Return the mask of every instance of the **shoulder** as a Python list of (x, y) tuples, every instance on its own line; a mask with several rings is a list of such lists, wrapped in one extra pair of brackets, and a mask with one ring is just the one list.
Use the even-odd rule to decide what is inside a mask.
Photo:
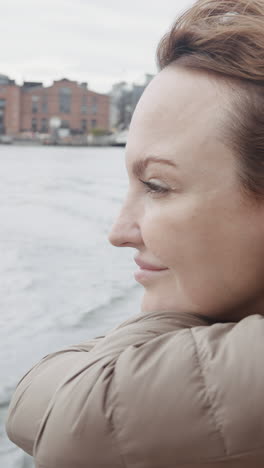
[(134, 445), (141, 442), (135, 436), (139, 425), (144, 435), (144, 447), (146, 457), (159, 456), (159, 449), (168, 454), (168, 459), (175, 457), (187, 463), (194, 460), (223, 459), (240, 456), (245, 453), (264, 449), (264, 410), (263, 406), (264, 376), (262, 360), (264, 353), (264, 317), (255, 315), (234, 323), (216, 323), (210, 326), (199, 326), (177, 329), (151, 339), (139, 347), (130, 346), (123, 351), (116, 361), (114, 383), (112, 389), (115, 394), (116, 422), (120, 432), (129, 442), (134, 436)]

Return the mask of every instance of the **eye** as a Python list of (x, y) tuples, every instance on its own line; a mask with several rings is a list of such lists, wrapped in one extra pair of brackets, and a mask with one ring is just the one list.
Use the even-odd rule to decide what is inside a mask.
[(145, 185), (147, 188), (147, 190), (146, 191), (150, 193), (165, 193), (169, 192), (169, 189), (165, 187), (152, 182), (149, 182), (139, 179), (141, 183)]

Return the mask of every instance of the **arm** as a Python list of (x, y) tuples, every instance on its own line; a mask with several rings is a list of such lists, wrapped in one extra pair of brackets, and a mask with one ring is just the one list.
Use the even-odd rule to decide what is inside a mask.
[[(42, 421), (52, 399), (58, 388), (67, 378), (67, 376), (72, 375), (75, 371), (80, 372), (82, 368), (90, 362), (91, 368), (94, 362), (90, 355), (98, 345), (104, 340), (105, 336), (100, 336), (86, 342), (63, 349), (45, 356), (26, 373), (19, 381), (11, 400), (8, 411), (6, 422), (6, 432), (11, 441), (12, 441), (30, 455), (33, 455), (33, 447)], [(131, 323), (131, 319), (128, 319), (106, 334), (112, 336), (115, 330), (122, 329)], [(113, 353), (113, 347), (107, 339), (104, 354), (110, 353), (109, 358)], [(125, 345), (122, 342), (121, 347)]]
[[(253, 455), (247, 466), (257, 466), (254, 449), (261, 446), (264, 436), (263, 415), (255, 412), (261, 409), (264, 386), (264, 377), (256, 358), (263, 355), (264, 320), (254, 316), (238, 323), (216, 324), (209, 327), (202, 319), (196, 319), (191, 326), (183, 318), (171, 313), (155, 313), (130, 319), (100, 340), (90, 352), (65, 350), (51, 355), (49, 359), (38, 364), (39, 374), (27, 374), (18, 386), (24, 382), (24, 387), (20, 391), (20, 398), (15, 397), (7, 423), (7, 432), (13, 436), (12, 440), (35, 457), (36, 468), (123, 468), (127, 466), (154, 466), (160, 468), (185, 465), (197, 467), (197, 461), (208, 464), (219, 461), (219, 467), (231, 454), (237, 466), (244, 452)], [(252, 389), (251, 398), (241, 412), (241, 402), (236, 395), (248, 391), (249, 377), (256, 380), (256, 385)], [(56, 387), (50, 382), (56, 374)], [(38, 377), (42, 368), (42, 387)], [(244, 363), (244, 373), (240, 366), (241, 358)], [(256, 411), (250, 412), (254, 400)], [(42, 406), (43, 398), (47, 402)]]
[(25, 451), (31, 455), (33, 451), (33, 446), (39, 426), (41, 420), (58, 386), (74, 363), (78, 362), (79, 356), (91, 351), (104, 337), (100, 336), (93, 339), (86, 343), (70, 347), (66, 349), (50, 354), (44, 357), (27, 372), (20, 380), (12, 397), (8, 412), (6, 426), (7, 433), (10, 439)]
[[(98, 337), (86, 343), (68, 348), (46, 356), (27, 373), (19, 382), (11, 401), (6, 422), (6, 430), (10, 439), (29, 454), (41, 459), (46, 456), (58, 458), (54, 451), (58, 451), (62, 457), (67, 454), (68, 448), (72, 454), (72, 447), (78, 440), (81, 445), (80, 453), (87, 449), (92, 456), (91, 446), (96, 447), (98, 437), (105, 433), (106, 455), (108, 449), (110, 455), (113, 448), (113, 443), (111, 430), (107, 433), (109, 424), (104, 413), (110, 410), (111, 404), (107, 407), (109, 385), (112, 379), (117, 361), (124, 351), (130, 347), (139, 347), (150, 340), (181, 326), (175, 314), (169, 314), (157, 313), (144, 315), (140, 314), (122, 323), (104, 337)], [(82, 466), (88, 467), (85, 456)], [(52, 467), (50, 460), (47, 466)], [(86, 436), (88, 445), (85, 444)]]

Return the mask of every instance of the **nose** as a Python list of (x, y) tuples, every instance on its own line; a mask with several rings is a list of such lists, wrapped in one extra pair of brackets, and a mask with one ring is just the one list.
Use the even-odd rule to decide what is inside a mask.
[(140, 226), (138, 220), (138, 209), (137, 204), (132, 202), (127, 199), (123, 205), (121, 209), (118, 217), (114, 223), (112, 227), (108, 236), (108, 239), (111, 244), (118, 247), (138, 247), (143, 244), (143, 240), (141, 234)]

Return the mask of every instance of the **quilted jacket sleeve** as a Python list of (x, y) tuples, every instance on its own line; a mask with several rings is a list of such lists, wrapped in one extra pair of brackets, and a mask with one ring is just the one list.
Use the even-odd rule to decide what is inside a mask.
[[(118, 468), (119, 449), (112, 432), (110, 420), (106, 414), (112, 406), (107, 397), (112, 391), (109, 386), (113, 376), (116, 362), (122, 353), (130, 346), (139, 346), (156, 337), (174, 329), (176, 325), (171, 322), (174, 318), (174, 313), (167, 317), (163, 314), (140, 314), (125, 321), (104, 336), (95, 338), (86, 343), (70, 347), (45, 356), (41, 361), (31, 368), (19, 382), (10, 403), (6, 423), (6, 432), (10, 439), (17, 445), (29, 454), (34, 456), (38, 466), (44, 466), (48, 468), (84, 467), (91, 466), (87, 462), (91, 459), (93, 468), (106, 466)], [(98, 458), (92, 448), (98, 447), (100, 437), (102, 450), (98, 450)], [(116, 460), (112, 465), (108, 463), (110, 459)], [(198, 324), (202, 323), (197, 319)]]
[(18, 383), (10, 404), (8, 412), (8, 417), (6, 425), (7, 433), (10, 439), (30, 455), (33, 455), (33, 446), (38, 430), (40, 423), (54, 393), (59, 385), (63, 380), (68, 371), (78, 359), (81, 353), (89, 353), (104, 336), (99, 336), (92, 339), (87, 343), (71, 346), (67, 349), (52, 353), (42, 358), (40, 362), (35, 365), (22, 377)]
[[(83, 389), (87, 392), (83, 397), (88, 396), (93, 386), (113, 359), (117, 359), (120, 353), (130, 344), (143, 341), (159, 333), (157, 325), (151, 331), (151, 324), (148, 332), (141, 328), (141, 324), (152, 322), (152, 317), (144, 317), (140, 314), (122, 323), (108, 332), (107, 336), (99, 336), (84, 343), (72, 346), (50, 354), (44, 357), (23, 376), (18, 383), (9, 407), (6, 423), (6, 431), (9, 439), (33, 457), (37, 452), (37, 443), (40, 437), (45, 419), (56, 401), (60, 399), (64, 389), (69, 388), (73, 385), (76, 391), (71, 401), (67, 401), (67, 405), (72, 407), (75, 418), (79, 418), (83, 413), (81, 396)], [(58, 424), (70, 433), (71, 427), (62, 426), (67, 419), (66, 412)], [(103, 344), (95, 355), (94, 352), (99, 343)], [(54, 444), (58, 439), (58, 435), (54, 433)], [(136, 327), (131, 326), (135, 321)]]
[[(140, 468), (162, 468), (231, 466), (229, 467), (260, 466), (251, 459), (245, 465), (241, 463), (241, 457), (255, 450), (262, 452), (263, 463), (263, 437), (264, 433), (263, 414), (250, 413), (246, 403), (245, 419), (240, 417), (241, 412), (237, 394), (248, 390), (248, 377), (256, 379), (256, 388), (252, 389), (252, 398), (255, 402), (254, 410), (261, 407), (264, 388), (264, 380), (256, 358), (263, 351), (264, 319), (256, 315), (237, 324), (230, 323), (209, 325), (204, 319), (169, 313), (154, 313), (134, 317), (91, 344), (74, 347), (48, 355), (21, 380), (12, 399), (6, 426), (8, 435), (15, 443), (34, 456), (37, 468), (125, 468), (129, 466)], [(241, 421), (245, 424), (243, 438), (239, 436)], [(230, 456), (233, 464), (222, 465)], [(245, 364), (245, 372), (240, 366), (241, 357)], [(254, 436), (260, 431), (257, 439), (252, 442), (252, 430)], [(247, 336), (256, 338), (253, 343)]]

